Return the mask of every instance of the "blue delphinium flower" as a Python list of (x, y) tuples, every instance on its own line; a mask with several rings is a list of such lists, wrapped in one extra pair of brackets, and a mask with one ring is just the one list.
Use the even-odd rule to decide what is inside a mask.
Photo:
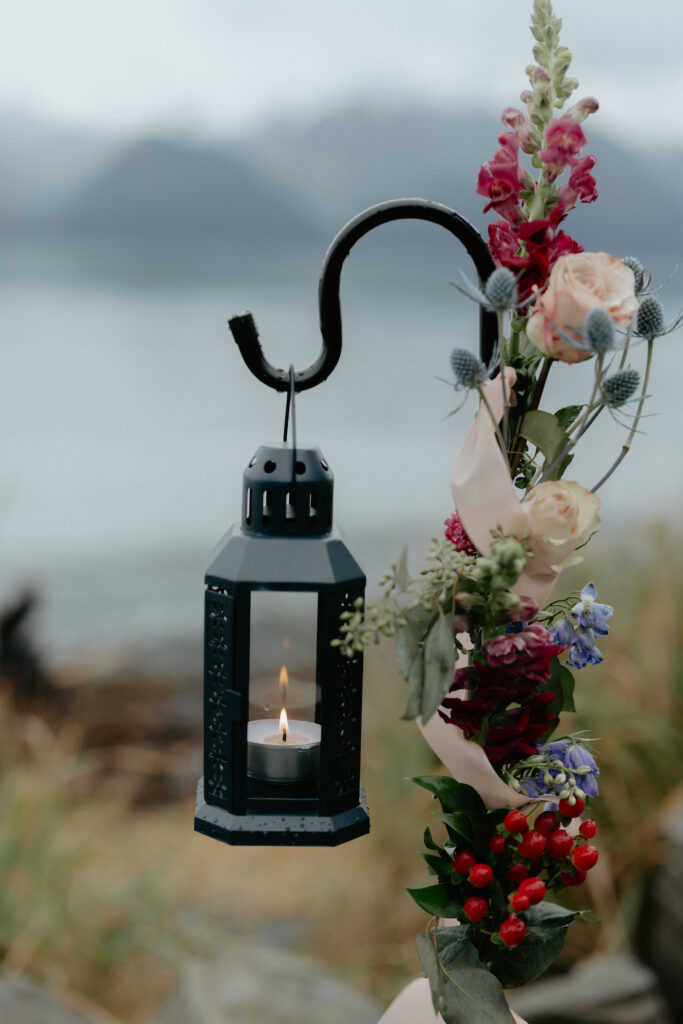
[(613, 616), (613, 610), (612, 606), (596, 602), (597, 590), (595, 584), (591, 582), (584, 587), (580, 595), (581, 601), (572, 608), (572, 615), (581, 626), (592, 629), (597, 636), (607, 635), (609, 628), (605, 621)]
[(592, 581), (586, 585), (581, 592), (581, 600), (571, 608), (571, 617), (565, 616), (550, 630), (554, 642), (566, 646), (569, 652), (568, 664), (572, 667), (580, 669), (590, 664), (596, 665), (603, 661), (603, 656), (596, 646), (596, 637), (606, 635), (609, 630), (606, 620), (613, 616), (613, 607), (596, 602), (597, 589)]
[(532, 799), (540, 799), (551, 797), (563, 798), (573, 793), (582, 798), (595, 799), (598, 794), (597, 779), (600, 773), (594, 758), (586, 748), (576, 739), (571, 737), (561, 739), (537, 748), (537, 754), (519, 766), (525, 769), (533, 768), (532, 773), (518, 780), (522, 790)]

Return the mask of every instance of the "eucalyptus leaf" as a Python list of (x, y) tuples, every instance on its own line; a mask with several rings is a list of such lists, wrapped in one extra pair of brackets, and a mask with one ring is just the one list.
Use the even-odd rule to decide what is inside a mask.
[(490, 968), (505, 988), (519, 987), (541, 976), (555, 960), (561, 951), (564, 944), (569, 926), (576, 917), (576, 913), (552, 903), (544, 901), (520, 915), (527, 927), (525, 938), (519, 946), (501, 951), (494, 958)]
[(400, 592), (407, 592), (410, 580), (407, 561), (408, 557), (408, 551), (406, 546), (404, 546), (399, 560), (395, 575), (396, 582)]
[(446, 1024), (513, 1024), (514, 1019), (508, 1006), (501, 985), (482, 963), (471, 939), (472, 930), (469, 925), (435, 929), (417, 936), (417, 949), (425, 973), (429, 981), (435, 1013), (440, 1013)]
[(424, 653), (424, 680), (421, 712), (423, 721), (427, 723), (432, 717), (451, 687), (455, 670), (455, 652), (454, 619), (453, 614), (444, 615), (440, 614), (427, 636)]
[(569, 430), (576, 421), (584, 408), (584, 405), (569, 405), (558, 410), (554, 415), (560, 427), (565, 431)]
[(396, 633), (395, 654), (398, 667), (404, 679), (408, 680), (410, 676), (413, 663), (420, 650), (420, 643), (414, 627), (410, 621), (406, 619), (406, 625), (398, 626)]
[(406, 890), (420, 908), (432, 916), (438, 917), (457, 918), (464, 916), (462, 904), (448, 889), (446, 885), (439, 883), (415, 889), (410, 888)]
[[(520, 428), (520, 434), (542, 451), (545, 461), (543, 466), (548, 467), (558, 458), (569, 443), (569, 438), (566, 432), (562, 429), (555, 416), (542, 410), (531, 410), (525, 415)], [(550, 479), (555, 479), (557, 475), (557, 469), (551, 474)]]
[(402, 617), (406, 619), (410, 624), (414, 632), (420, 641), (424, 641), (432, 625), (436, 620), (438, 616), (438, 608), (434, 605), (426, 609), (420, 604), (413, 607), (402, 610)]
[(444, 813), (465, 810), (478, 814), (485, 813), (486, 809), (483, 801), (475, 789), (448, 776), (421, 776), (412, 778), (413, 782), (432, 793), (439, 801)]

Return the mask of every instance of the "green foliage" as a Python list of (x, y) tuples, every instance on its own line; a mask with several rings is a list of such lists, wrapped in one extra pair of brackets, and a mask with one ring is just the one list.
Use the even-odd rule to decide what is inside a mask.
[(513, 1018), (505, 998), (501, 984), (482, 962), (476, 949), (471, 940), (472, 928), (464, 924), (456, 927), (433, 929), (417, 937), (417, 947), (420, 960), (430, 985), (434, 1010), (442, 1016), (446, 1024), (512, 1024)]
[(453, 681), (455, 660), (454, 633), (454, 614), (440, 614), (429, 632), (424, 647), (424, 672), (421, 705), (421, 714), (424, 722), (429, 721), (448, 692)]
[(416, 889), (407, 888), (407, 891), (420, 908), (434, 917), (459, 918), (463, 916), (462, 904), (453, 893), (452, 895), (447, 885), (440, 883)]
[(569, 926), (576, 917), (577, 913), (545, 901), (519, 915), (528, 927), (523, 943), (513, 949), (501, 948), (491, 963), (491, 970), (505, 988), (519, 987), (541, 976), (552, 964), (563, 948)]
[[(541, 410), (532, 410), (526, 414), (520, 428), (520, 434), (542, 451), (544, 458), (544, 470), (546, 470), (554, 463), (569, 444), (569, 437), (565, 431), (560, 425), (556, 416)], [(559, 464), (549, 476), (549, 479), (558, 479), (564, 467)]]

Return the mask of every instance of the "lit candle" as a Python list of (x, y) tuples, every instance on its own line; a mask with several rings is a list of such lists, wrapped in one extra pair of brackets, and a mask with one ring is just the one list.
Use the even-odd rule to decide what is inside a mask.
[(315, 777), (318, 770), (321, 733), (320, 725), (313, 722), (295, 719), (288, 721), (286, 711), (283, 706), (279, 721), (272, 719), (262, 719), (250, 721), (247, 728), (248, 774), (252, 777), (271, 782), (299, 782)]

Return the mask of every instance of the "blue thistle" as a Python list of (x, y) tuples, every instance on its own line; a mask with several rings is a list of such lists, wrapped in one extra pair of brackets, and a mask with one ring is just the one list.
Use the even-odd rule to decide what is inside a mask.
[(597, 354), (602, 354), (614, 347), (615, 332), (613, 319), (606, 310), (596, 307), (589, 312), (584, 325), (584, 335), (590, 349)]
[(627, 368), (603, 380), (602, 385), (603, 394), (608, 405), (617, 406), (624, 404), (634, 395), (640, 384), (640, 374), (635, 369)]
[(468, 389), (478, 387), (487, 379), (488, 372), (483, 362), (467, 349), (454, 349), (450, 355), (451, 366), (458, 386)]
[(643, 299), (638, 309), (636, 320), (636, 333), (640, 336), (651, 339), (666, 332), (665, 331), (664, 315), (660, 300), (654, 295), (649, 295)]
[(506, 267), (500, 267), (493, 272), (486, 281), (485, 294), (491, 308), (497, 312), (501, 312), (515, 306), (517, 301), (516, 279), (513, 273)]

